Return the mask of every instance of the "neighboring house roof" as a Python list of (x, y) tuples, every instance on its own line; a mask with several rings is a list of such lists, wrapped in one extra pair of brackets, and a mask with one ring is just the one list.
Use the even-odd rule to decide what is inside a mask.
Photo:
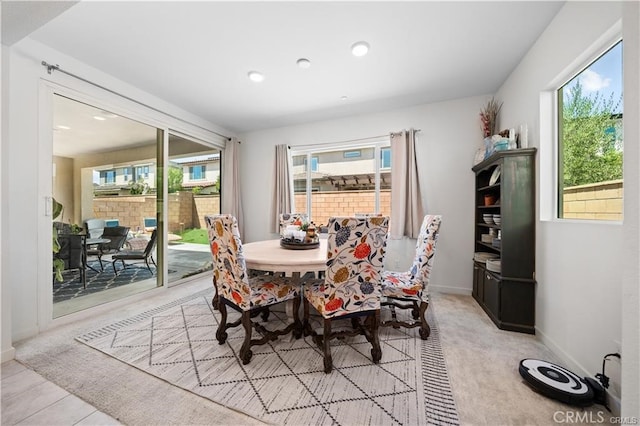
[(204, 182), (200, 181), (201, 182), (195, 181), (190, 181), (188, 182), (183, 182), (182, 185), (183, 188), (190, 188), (199, 187), (203, 188), (213, 186), (215, 186), (215, 182), (207, 181)]
[(203, 164), (211, 163), (215, 163), (220, 161), (219, 155), (216, 155), (202, 159), (193, 160), (187, 161), (180, 161), (180, 159), (176, 159), (172, 160), (172, 164), (179, 166), (185, 166)]

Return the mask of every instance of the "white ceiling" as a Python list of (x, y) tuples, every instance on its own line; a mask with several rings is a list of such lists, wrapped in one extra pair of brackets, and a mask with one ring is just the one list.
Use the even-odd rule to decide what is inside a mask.
[[(424, 2), (150, 2), (106, 2), (84, 1), (72, 6), (30, 34), (32, 38), (234, 132), (241, 132), (392, 109), (419, 104), (491, 93), (496, 91), (562, 6), (563, 2), (516, 1)], [(358, 59), (350, 54), (350, 45), (364, 39), (372, 45), (369, 54)], [(265, 80), (257, 85), (246, 77), (249, 70), (259, 70), (265, 74)], [(302, 57), (311, 59), (310, 69), (298, 69), (295, 61)]]
[(155, 144), (156, 138), (156, 132), (155, 128), (92, 106), (69, 99), (62, 96), (56, 95), (53, 100), (54, 123), (53, 132), (53, 155), (72, 158), (84, 154), (92, 154), (111, 151), (119, 147), (131, 148)]

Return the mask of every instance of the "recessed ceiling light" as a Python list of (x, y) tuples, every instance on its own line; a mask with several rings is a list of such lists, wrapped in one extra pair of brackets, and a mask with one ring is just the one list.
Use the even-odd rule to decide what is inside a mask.
[(262, 82), (264, 79), (264, 75), (257, 71), (250, 71), (248, 74), (248, 78), (253, 81), (256, 82)]
[(351, 46), (351, 50), (353, 55), (358, 57), (363, 56), (367, 54), (370, 46), (367, 42), (363, 41), (360, 41), (355, 43)]
[(345, 101), (349, 98), (346, 96), (341, 96), (341, 98), (339, 98), (343, 101)]
[(303, 58), (299, 58), (301, 59), (298, 59), (296, 63), (297, 63), (298, 67), (301, 68), (305, 69), (310, 67), (311, 66), (311, 62), (309, 59)]
[(105, 121), (106, 119), (105, 117), (99, 116), (94, 116), (93, 118), (99, 121)]

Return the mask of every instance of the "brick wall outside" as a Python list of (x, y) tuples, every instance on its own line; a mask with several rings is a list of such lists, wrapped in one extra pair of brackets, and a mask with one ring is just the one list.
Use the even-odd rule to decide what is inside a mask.
[(604, 220), (614, 220), (621, 221), (623, 218), (623, 180), (611, 181), (565, 188), (563, 192), (563, 218), (591, 219)]
[[(346, 216), (358, 213), (372, 213), (375, 211), (374, 198), (375, 191), (350, 191), (312, 192), (312, 219), (316, 225), (327, 225), (329, 217), (337, 215), (342, 215)], [(380, 195), (380, 213), (383, 215), (390, 215), (391, 205), (390, 190), (381, 190)], [(306, 195), (298, 193), (295, 197), (295, 203), (297, 211), (305, 210), (303, 206), (306, 206)]]
[(220, 195), (196, 195), (193, 198), (192, 210), (193, 208), (193, 220), (194, 228), (205, 228), (204, 217), (206, 215), (220, 214)]
[[(168, 232), (174, 232), (192, 228), (205, 228), (203, 217), (208, 214), (220, 214), (220, 204), (219, 195), (195, 195), (187, 191), (169, 194)], [(105, 219), (118, 219), (121, 226), (128, 226), (134, 231), (143, 226), (143, 217), (156, 217), (156, 197), (151, 195), (134, 196), (98, 197), (93, 200), (94, 217)], [(374, 191), (336, 191), (334, 192), (322, 192), (312, 193), (312, 200), (313, 220), (318, 225), (326, 225), (330, 216), (338, 215), (353, 215), (357, 213), (373, 213), (375, 209), (374, 202)], [(391, 206), (390, 190), (382, 190), (380, 194), (380, 214), (390, 216)], [(306, 195), (295, 195), (296, 206), (305, 206)]]
[[(156, 217), (156, 196), (138, 196), (98, 197), (93, 200), (94, 218), (111, 219), (118, 219), (121, 226), (128, 226), (134, 231), (143, 226), (143, 217)], [(219, 195), (195, 196), (190, 192), (169, 193), (168, 232), (176, 232), (185, 229), (204, 227), (203, 218), (204, 214), (219, 214)]]
[(143, 218), (148, 217), (156, 217), (156, 196), (118, 196), (116, 197), (104, 197), (94, 198), (93, 203), (94, 218), (107, 219), (118, 219), (120, 226), (127, 226), (133, 231), (143, 227)]

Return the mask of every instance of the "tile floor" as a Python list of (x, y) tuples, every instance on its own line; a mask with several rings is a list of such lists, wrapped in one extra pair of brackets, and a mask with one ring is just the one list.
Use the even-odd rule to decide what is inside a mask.
[(50, 426), (89, 425), (93, 426), (102, 425), (121, 425), (118, 421), (96, 409), (79, 398), (73, 395), (16, 361), (12, 360), (1, 364), (1, 425), (25, 425), (34, 426), (45, 425)]

